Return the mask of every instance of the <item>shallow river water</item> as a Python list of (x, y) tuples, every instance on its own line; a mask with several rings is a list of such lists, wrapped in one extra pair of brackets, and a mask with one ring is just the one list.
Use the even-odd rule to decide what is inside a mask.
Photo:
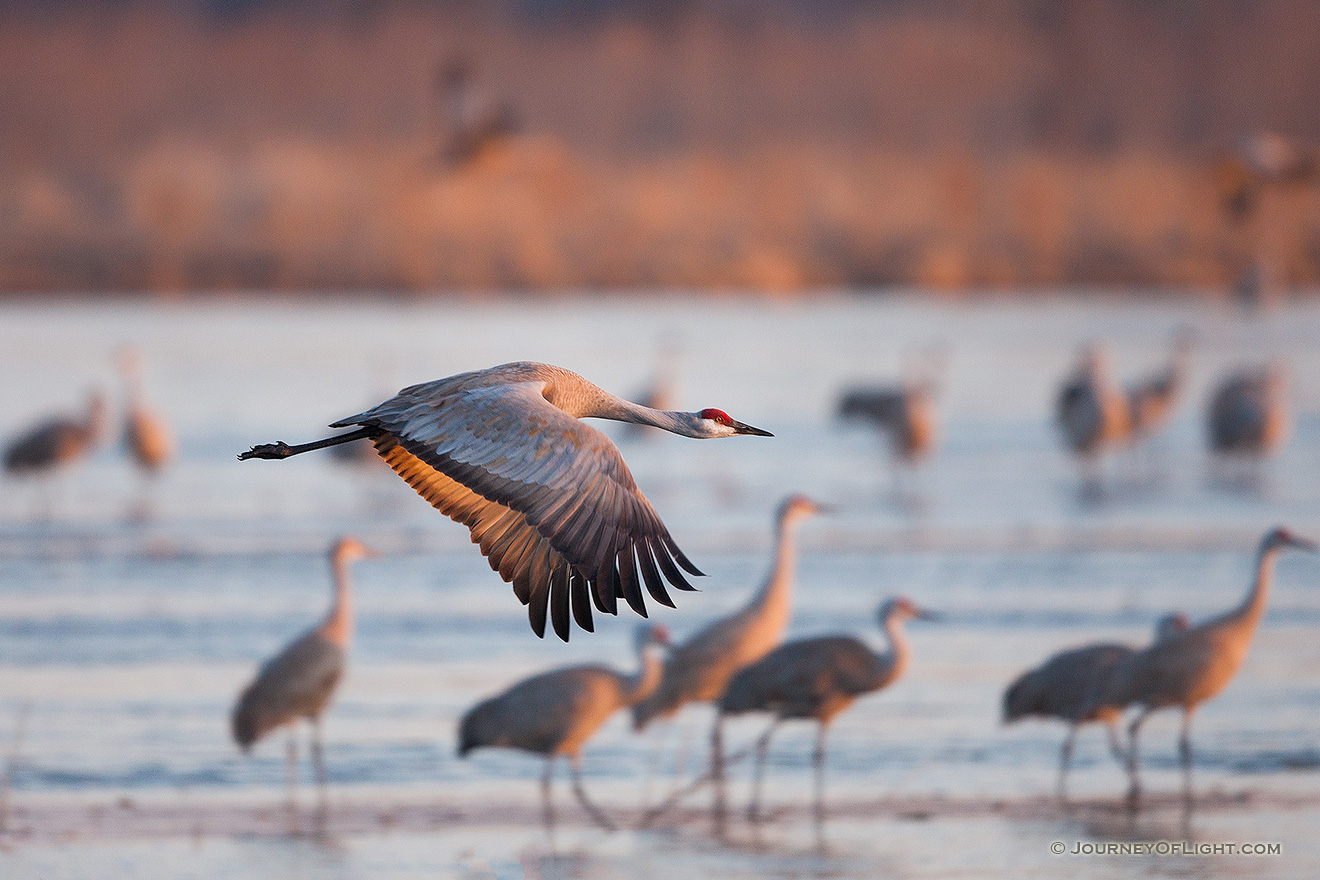
[[(0, 305), (0, 435), (11, 436), (46, 412), (75, 409), (93, 384), (115, 392), (115, 349), (135, 342), (146, 356), (148, 398), (173, 422), (181, 452), (173, 468), (146, 487), (113, 444), (46, 485), (5, 480), (0, 495), (0, 759), (12, 783), (0, 838), (0, 877), (667, 877), (1320, 877), (1320, 558), (1293, 553), (1281, 559), (1269, 610), (1237, 679), (1196, 717), (1196, 784), (1205, 804), (1189, 816), (1178, 808), (1177, 716), (1158, 714), (1144, 728), (1144, 767), (1153, 807), (1134, 818), (1117, 808), (1126, 782), (1094, 728), (1079, 738), (1068, 813), (1051, 798), (1062, 727), (1044, 722), (999, 725), (1002, 686), (1022, 670), (1062, 648), (1100, 640), (1145, 641), (1157, 617), (1176, 608), (1198, 621), (1240, 601), (1260, 534), (1278, 522), (1320, 538), (1320, 304), (1310, 301), (1255, 318), (1206, 302), (1051, 299), (944, 303), (912, 298), (824, 298), (805, 302), (608, 297), (547, 302), (283, 301)], [(845, 630), (882, 643), (873, 614), (882, 599), (901, 593), (945, 614), (944, 622), (909, 626), (914, 655), (906, 677), (840, 716), (829, 738), (829, 822), (809, 821), (811, 727), (786, 725), (774, 742), (767, 795), (774, 819), (758, 832), (737, 821), (727, 841), (710, 836), (700, 790), (657, 828), (608, 834), (587, 824), (560, 778), (561, 828), (552, 840), (538, 825), (539, 760), (501, 751), (455, 758), (455, 720), (475, 701), (538, 669), (594, 660), (631, 668), (632, 617), (607, 618), (566, 644), (535, 639), (515, 598), (469, 544), (465, 530), (434, 512), (382, 466), (347, 466), (319, 453), (283, 462), (237, 462), (234, 454), (255, 442), (308, 440), (403, 385), (521, 358), (560, 364), (624, 395), (642, 388), (665, 347), (676, 351), (678, 408), (718, 407), (777, 436), (707, 442), (674, 437), (616, 438), (636, 478), (686, 552), (710, 577), (655, 615), (679, 637), (741, 604), (767, 573), (771, 511), (784, 494), (802, 490), (839, 508), (802, 528), (793, 636)], [(284, 834), (284, 738), (275, 736), (244, 758), (228, 739), (228, 708), (258, 662), (318, 619), (329, 601), (325, 546), (339, 533), (355, 533), (385, 553), (355, 567), (358, 623), (350, 671), (325, 724), (331, 791), (330, 829), (323, 840)], [(1161, 368), (1180, 328), (1196, 333), (1191, 386), (1164, 437), (1106, 462), (1100, 490), (1086, 490), (1048, 421), (1056, 386), (1085, 340), (1107, 338), (1118, 373), (1132, 379)], [(852, 381), (895, 379), (911, 353), (934, 344), (948, 353), (940, 452), (897, 486), (877, 437), (832, 418), (838, 392)], [(585, 750), (585, 783), (601, 805), (627, 819), (699, 771), (711, 713), (699, 706), (639, 738), (618, 717)], [(1204, 452), (1202, 416), (1211, 385), (1231, 369), (1276, 356), (1289, 361), (1293, 432), (1284, 453), (1259, 468), (1219, 468)], [(1266, 854), (1082, 854), (1083, 844), (1157, 841), (1280, 845)], [(756, 738), (761, 721), (733, 724), (732, 750)], [(736, 766), (734, 799), (746, 796), (746, 767)]]

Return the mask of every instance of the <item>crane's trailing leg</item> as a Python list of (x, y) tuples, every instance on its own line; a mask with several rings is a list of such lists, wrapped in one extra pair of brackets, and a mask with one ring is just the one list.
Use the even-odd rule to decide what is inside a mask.
[(253, 446), (249, 451), (239, 454), (238, 460), (259, 459), (281, 459), (318, 449), (339, 445), (360, 439), (376, 437), (380, 434), (380, 430), (373, 427), (364, 427), (353, 431), (310, 443), (291, 446), (283, 441)]
[(580, 766), (580, 757), (574, 756), (570, 760), (570, 767), (574, 794), (583, 808), (594, 821), (606, 830), (612, 832), (618, 829), (616, 825), (588, 799), (582, 784)]
[(1059, 775), (1056, 787), (1058, 799), (1065, 808), (1068, 804), (1067, 789), (1067, 774), (1071, 761), (1076, 737), (1078, 730), (1078, 725), (1074, 723), (1070, 725), (1068, 733), (1061, 746), (1060, 755)]
[(815, 770), (815, 821), (818, 826), (823, 824), (825, 820), (825, 807), (824, 803), (825, 785), (825, 757), (826, 739), (828, 728), (825, 722), (819, 724), (813, 755), (813, 762)]
[(1116, 722), (1108, 722), (1106, 726), (1110, 750), (1116, 761), (1122, 765), (1126, 763), (1126, 754), (1121, 743)]
[(553, 836), (554, 823), (555, 819), (552, 797), (552, 785), (555, 757), (547, 756), (541, 784), (543, 819), (547, 832)]
[(329, 808), (328, 791), (328, 776), (324, 760), (320, 724), (319, 719), (312, 719), (311, 724), (312, 737), (310, 746), (318, 791), (318, 807), (316, 821), (316, 829), (318, 834), (324, 834), (328, 825)]
[(726, 799), (724, 765), (722, 741), (722, 716), (717, 716), (711, 732), (711, 762), (710, 775), (713, 785), (712, 826), (714, 837), (723, 838), (726, 830)]
[(776, 718), (756, 742), (755, 751), (752, 792), (747, 811), (747, 818), (750, 823), (757, 824), (760, 820), (760, 801), (764, 771), (770, 740), (780, 722)]
[(1194, 799), (1192, 783), (1192, 770), (1193, 754), (1190, 733), (1193, 715), (1193, 711), (1189, 709), (1184, 711), (1179, 743), (1179, 753), (1183, 774), (1183, 788), (1184, 802), (1188, 809), (1192, 806)]
[(298, 781), (298, 765), (296, 727), (292, 727), (290, 733), (286, 753), (286, 775), (288, 790), (287, 815), (288, 829), (290, 836), (299, 836), (301, 832), (298, 811), (297, 795)]
[(1139, 808), (1140, 800), (1140, 787), (1138, 775), (1138, 762), (1139, 758), (1138, 737), (1140, 727), (1150, 712), (1149, 708), (1143, 707), (1140, 712), (1129, 725), (1128, 733), (1129, 739), (1127, 754), (1127, 767), (1129, 778), (1129, 788), (1126, 798), (1126, 802), (1128, 809), (1135, 812)]

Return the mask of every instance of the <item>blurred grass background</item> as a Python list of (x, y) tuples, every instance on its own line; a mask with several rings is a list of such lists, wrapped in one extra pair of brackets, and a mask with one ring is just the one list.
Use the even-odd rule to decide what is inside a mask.
[[(186, 2), (7, 2), (0, 11), (0, 291), (192, 291), (228, 289), (542, 291), (639, 287), (775, 291), (913, 285), (948, 291), (1005, 287), (1140, 286), (1222, 291), (1252, 260), (1266, 258), (1288, 286), (1320, 280), (1320, 186), (1270, 187), (1249, 219), (1235, 222), (1223, 212), (1216, 165), (1244, 133), (1275, 130), (1304, 143), (1320, 142), (1320, 4), (1279, 0), (1011, 0), (1007, 2), (794, 0), (435, 2)], [(520, 130), (462, 165), (443, 160), (449, 125), (437, 72), (460, 57), (484, 90), (515, 109)]]

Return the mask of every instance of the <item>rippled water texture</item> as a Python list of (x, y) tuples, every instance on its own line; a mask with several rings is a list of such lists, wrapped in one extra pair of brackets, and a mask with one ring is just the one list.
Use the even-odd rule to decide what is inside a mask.
[[(1307, 302), (1258, 318), (1194, 301), (1155, 305), (1113, 300), (941, 304), (900, 298), (801, 302), (602, 299), (541, 303), (434, 304), (328, 302), (0, 305), (0, 435), (11, 436), (42, 413), (75, 409), (92, 383), (114, 388), (113, 352), (127, 341), (144, 349), (149, 399), (174, 422), (182, 453), (172, 470), (146, 488), (113, 446), (46, 486), (6, 481), (0, 499), (0, 757), (7, 757), (21, 720), (8, 832), (0, 836), (0, 874), (7, 878), (162, 877), (1205, 877), (1320, 876), (1320, 558), (1284, 556), (1267, 616), (1237, 680), (1198, 713), (1196, 780), (1207, 806), (1188, 818), (1171, 805), (1178, 786), (1175, 714), (1157, 715), (1144, 729), (1145, 782), (1157, 805), (1132, 823), (1116, 808), (1126, 783), (1095, 729), (1081, 735), (1071, 784), (1079, 810), (1065, 816), (1051, 799), (1061, 727), (1044, 723), (998, 724), (1002, 685), (1055, 650), (1095, 640), (1144, 641), (1159, 615), (1180, 608), (1197, 621), (1236, 604), (1250, 581), (1253, 546), (1277, 522), (1320, 538), (1320, 307)], [(914, 656), (906, 678), (840, 717), (830, 734), (829, 793), (837, 813), (819, 836), (801, 808), (809, 799), (811, 727), (787, 725), (775, 740), (767, 798), (779, 815), (760, 837), (738, 823), (728, 844), (709, 837), (699, 791), (665, 829), (608, 836), (585, 825), (564, 784), (557, 793), (565, 823), (553, 843), (538, 826), (539, 760), (506, 752), (454, 757), (455, 720), (473, 701), (541, 668), (599, 659), (629, 668), (634, 618), (606, 619), (568, 644), (534, 638), (513, 595), (469, 544), (466, 531), (433, 511), (383, 467), (348, 467), (321, 453), (279, 463), (234, 460), (252, 442), (317, 439), (327, 424), (412, 383), (521, 358), (560, 364), (624, 395), (641, 388), (666, 343), (678, 347), (679, 408), (718, 407), (777, 436), (702, 443), (670, 436), (618, 441), (634, 474), (684, 549), (711, 577), (655, 615), (680, 636), (742, 603), (767, 570), (770, 514), (781, 495), (802, 490), (839, 506), (838, 514), (803, 527), (793, 636), (845, 630), (879, 641), (874, 606), (898, 592), (947, 614), (944, 623), (910, 625)], [(332, 788), (332, 842), (283, 837), (283, 739), (276, 735), (243, 758), (228, 739), (227, 711), (258, 662), (317, 619), (329, 601), (325, 546), (350, 531), (387, 553), (356, 568), (359, 621), (350, 672), (325, 723)], [(1146, 449), (1109, 460), (1101, 493), (1085, 493), (1048, 420), (1055, 389), (1083, 340), (1109, 339), (1118, 373), (1133, 378), (1162, 367), (1174, 332), (1187, 325), (1197, 333), (1192, 385), (1168, 433)], [(877, 438), (831, 417), (838, 391), (852, 380), (897, 378), (905, 354), (934, 342), (949, 351), (942, 449), (897, 492)], [(1291, 363), (1292, 442), (1260, 470), (1224, 473), (1205, 455), (1201, 415), (1211, 385), (1229, 369), (1280, 355)], [(615, 718), (585, 751), (586, 784), (604, 806), (628, 817), (698, 770), (711, 715), (698, 707), (640, 738)], [(1275, 856), (1053, 856), (1051, 842), (1158, 840), (1280, 842)], [(749, 720), (730, 727), (735, 751), (761, 730)], [(745, 767), (738, 766), (734, 799), (746, 796)]]

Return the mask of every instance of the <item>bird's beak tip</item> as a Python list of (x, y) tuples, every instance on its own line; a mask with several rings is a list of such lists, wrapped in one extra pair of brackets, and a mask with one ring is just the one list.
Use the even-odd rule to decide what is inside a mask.
[(769, 437), (775, 437), (772, 433), (752, 426), (739, 423), (738, 430), (738, 434)]

